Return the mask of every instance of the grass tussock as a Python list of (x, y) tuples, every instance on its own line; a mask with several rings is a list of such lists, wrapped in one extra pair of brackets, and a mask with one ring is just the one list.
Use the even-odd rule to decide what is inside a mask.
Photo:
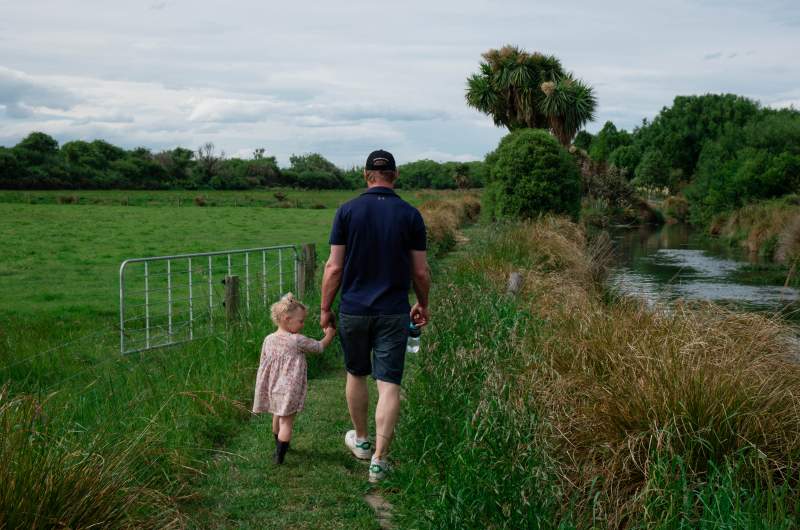
[(47, 420), (48, 406), (29, 396), (10, 397), (6, 387), (0, 391), (0, 514), (0, 525), (4, 528), (157, 528), (179, 528), (184, 524), (173, 500), (154, 487), (159, 478), (140, 456), (148, 453), (147, 432), (142, 432), (138, 438), (122, 442), (114, 442), (108, 436), (96, 435), (78, 444), (73, 437), (51, 432)]
[(612, 526), (621, 526), (627, 518), (643, 516), (646, 490), (660, 464), (679, 458), (688, 483), (702, 484), (714, 466), (736, 463), (739, 475), (764, 486), (794, 480), (800, 470), (796, 459), (800, 456), (800, 397), (796, 393), (800, 380), (800, 366), (788, 350), (791, 342), (788, 330), (779, 323), (759, 315), (735, 314), (714, 306), (695, 307), (679, 306), (672, 311), (655, 311), (633, 302), (620, 302), (608, 308), (591, 301), (576, 311), (574, 307), (560, 316), (557, 329), (543, 344), (547, 374), (532, 374), (553, 429), (553, 443), (557, 446), (564, 483), (576, 485), (586, 502), (582, 509), (603, 513)]
[(459, 227), (465, 224), (475, 222), (480, 214), (480, 201), (474, 195), (462, 194), (457, 196), (441, 199), (430, 200), (420, 205), (419, 210), (423, 217), (427, 229), (429, 244), (433, 255), (439, 255), (452, 249), (455, 245)]
[[(588, 241), (580, 228), (566, 220), (547, 217), (531, 223), (491, 226), (476, 243), (471, 253), (449, 269), (449, 284), (436, 292), (437, 309), (426, 348), (408, 390), (407, 418), (402, 419), (396, 449), (405, 463), (398, 472), (400, 512), (410, 527), (565, 528), (791, 528), (798, 523), (800, 454), (800, 366), (791, 332), (782, 322), (759, 315), (734, 313), (713, 305), (678, 305), (670, 309), (653, 309), (635, 301), (613, 298), (601, 286), (610, 244), (605, 240)], [(506, 277), (513, 269), (524, 272), (524, 289), (516, 298), (504, 295)]]

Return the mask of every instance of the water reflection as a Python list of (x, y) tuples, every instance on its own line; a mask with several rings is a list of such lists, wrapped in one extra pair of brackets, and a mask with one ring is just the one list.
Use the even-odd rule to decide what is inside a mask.
[(644, 227), (614, 230), (611, 235), (615, 243), (616, 262), (610, 278), (611, 282), (624, 293), (644, 298), (650, 304), (678, 299), (705, 300), (735, 305), (746, 309), (780, 311), (800, 300), (800, 293), (797, 289), (778, 286), (746, 285), (735, 280), (733, 274), (747, 262), (757, 261), (756, 257), (746, 255), (695, 233), (687, 225), (668, 225), (663, 227)]

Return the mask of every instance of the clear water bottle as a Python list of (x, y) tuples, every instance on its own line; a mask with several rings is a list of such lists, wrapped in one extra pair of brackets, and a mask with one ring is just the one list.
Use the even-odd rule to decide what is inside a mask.
[(420, 347), (420, 343), (421, 329), (412, 322), (409, 326), (409, 332), (407, 344), (407, 353), (417, 353)]

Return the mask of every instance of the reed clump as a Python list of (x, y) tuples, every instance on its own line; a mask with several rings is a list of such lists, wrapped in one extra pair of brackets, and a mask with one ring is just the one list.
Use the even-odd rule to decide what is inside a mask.
[(739, 245), (751, 253), (781, 262), (786, 263), (800, 257), (800, 195), (790, 195), (782, 198), (747, 205), (730, 213), (722, 214), (714, 219), (710, 227), (710, 233), (724, 237)]

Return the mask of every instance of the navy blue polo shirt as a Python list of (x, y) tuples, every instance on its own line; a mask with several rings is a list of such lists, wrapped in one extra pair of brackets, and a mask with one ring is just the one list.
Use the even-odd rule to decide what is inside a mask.
[(426, 232), (424, 222), (418, 210), (403, 200), (390, 188), (377, 186), (369, 189), (356, 198), (340, 206), (335, 215), (329, 241), (331, 245), (346, 245), (341, 288), (340, 311), (345, 314), (360, 315), (382, 315), (407, 313), (410, 309), (408, 295), (411, 284), (411, 250), (426, 251)]

